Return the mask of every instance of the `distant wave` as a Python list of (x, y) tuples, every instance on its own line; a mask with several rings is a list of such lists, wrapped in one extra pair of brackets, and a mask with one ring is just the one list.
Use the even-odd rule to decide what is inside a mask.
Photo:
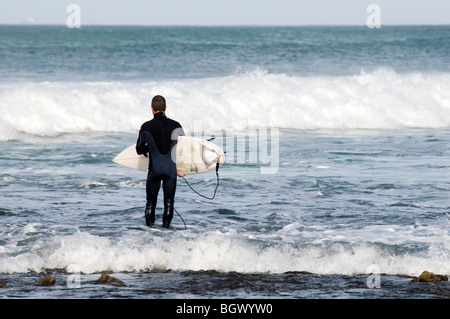
[(311, 129), (390, 129), (413, 128), (450, 128), (450, 73), (429, 74), (415, 73), (401, 74), (389, 69), (380, 69), (374, 72), (342, 77), (326, 76), (307, 77), (273, 74), (260, 70), (224, 77), (169, 81), (137, 82), (37, 82), (0, 84), (0, 140), (20, 139), (23, 134), (50, 136), (62, 133), (95, 132), (135, 132), (145, 120), (151, 117), (149, 106), (151, 98), (158, 93), (167, 97), (168, 107), (167, 114), (188, 128), (200, 120), (204, 130), (223, 130), (230, 128), (241, 130), (252, 128), (273, 127), (302, 130)]

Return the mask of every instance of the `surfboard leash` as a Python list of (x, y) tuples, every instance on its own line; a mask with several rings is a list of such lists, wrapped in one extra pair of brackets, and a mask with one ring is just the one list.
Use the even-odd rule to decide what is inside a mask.
[(201, 194), (193, 188), (185, 178), (186, 177), (182, 176), (183, 179), (192, 191), (193, 191), (200, 196), (204, 198), (209, 200), (213, 200), (215, 198), (217, 190), (219, 186), (220, 182), (218, 171), (219, 167), (219, 162), (217, 162), (216, 165), (216, 181), (217, 179), (216, 185), (213, 196), (212, 197), (208, 197), (204, 195)]
[[(217, 179), (216, 185), (213, 196), (212, 197), (208, 197), (204, 195), (201, 194), (193, 188), (185, 178), (186, 177), (182, 176), (183, 179), (192, 191), (193, 191), (200, 196), (204, 198), (209, 200), (213, 200), (215, 198), (218, 187), (219, 187), (220, 181), (218, 172), (220, 164), (218, 159), (217, 161), (216, 166), (216, 181)], [(174, 209), (175, 211), (179, 217), (180, 217), (184, 224), (185, 229), (187, 229), (186, 226), (186, 224), (184, 220), (175, 208)], [(211, 141), (215, 139), (215, 136), (212, 136), (211, 138), (206, 141)]]
[(183, 222), (185, 230), (187, 229), (186, 224), (184, 220), (175, 208), (174, 206), (174, 210), (181, 219)]
[[(199, 193), (199, 192), (194, 189), (184, 177), (183, 175), (182, 177), (183, 179), (192, 191), (193, 191), (200, 196), (204, 198), (209, 200), (213, 200), (215, 198), (217, 190), (219, 186), (220, 182), (218, 171), (219, 167), (219, 162), (217, 162), (216, 167), (216, 175), (217, 181), (213, 196), (212, 197), (208, 197)], [(177, 214), (181, 219), (183, 222), (186, 231), (187, 228), (184, 220), (175, 208), (174, 209)]]

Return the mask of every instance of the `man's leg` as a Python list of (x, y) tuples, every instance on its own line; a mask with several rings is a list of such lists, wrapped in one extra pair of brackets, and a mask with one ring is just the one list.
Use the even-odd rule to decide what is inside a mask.
[(177, 180), (176, 177), (173, 177), (163, 181), (164, 203), (163, 226), (163, 227), (168, 228), (169, 228), (173, 217), (174, 207), (174, 200)]
[(153, 178), (152, 172), (149, 172), (148, 174), (146, 186), (146, 201), (147, 199), (145, 214), (146, 226), (153, 226), (155, 221), (155, 212), (157, 201), (157, 199), (160, 187), (161, 181), (157, 179)]

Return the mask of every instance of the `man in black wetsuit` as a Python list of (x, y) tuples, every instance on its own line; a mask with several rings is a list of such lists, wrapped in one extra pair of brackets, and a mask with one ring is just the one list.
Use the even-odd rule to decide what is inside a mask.
[[(147, 226), (153, 226), (155, 221), (155, 210), (157, 202), (158, 193), (162, 182), (163, 186), (164, 200), (163, 227), (169, 228), (173, 216), (175, 191), (176, 191), (177, 176), (175, 157), (173, 147), (176, 145), (178, 136), (184, 135), (182, 127), (177, 121), (167, 118), (165, 114), (166, 108), (166, 102), (163, 96), (157, 95), (152, 100), (151, 106), (154, 117), (153, 119), (144, 123), (141, 127), (136, 146), (136, 150), (138, 154), (142, 154), (149, 157), (149, 168), (146, 185), (146, 201), (145, 218)], [(183, 174), (177, 174), (181, 177)]]

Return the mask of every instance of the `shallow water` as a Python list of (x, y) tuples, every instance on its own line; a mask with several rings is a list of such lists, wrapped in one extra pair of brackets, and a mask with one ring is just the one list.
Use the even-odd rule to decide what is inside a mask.
[[(449, 275), (448, 194), (450, 190), (447, 167), (449, 132), (445, 130), (412, 130), (407, 131), (342, 131), (338, 132), (282, 131), (279, 137), (280, 166), (276, 174), (261, 174), (259, 163), (227, 163), (219, 170), (220, 182), (217, 197), (212, 201), (203, 199), (191, 191), (181, 179), (178, 183), (176, 208), (184, 220), (175, 214), (171, 230), (149, 229), (144, 224), (145, 173), (111, 163), (114, 155), (134, 141), (133, 134), (92, 134), (33, 137), (27, 141), (3, 142), (1, 185), (1, 279), (7, 283), (2, 292), (9, 297), (49, 297), (53, 296), (147, 298), (147, 290), (157, 298), (187, 298), (191, 297), (250, 298), (280, 297), (297, 298), (348, 298), (387, 297), (422, 298), (448, 291), (448, 283), (436, 283), (430, 291), (410, 280), (425, 270)], [(215, 188), (215, 175), (211, 173), (187, 177), (194, 188), (208, 196)], [(127, 283), (125, 288), (97, 286), (93, 283), (105, 270)], [(52, 273), (60, 284), (50, 288), (20, 284), (40, 276), (46, 272)], [(374, 273), (381, 274), (381, 289), (368, 289), (367, 279)], [(67, 289), (67, 278), (74, 274), (80, 276), (81, 289)], [(161, 218), (161, 208), (157, 209), (157, 223)], [(215, 133), (217, 143), (221, 145), (220, 135)]]
[[(424, 270), (450, 275), (449, 212), (450, 105), (449, 26), (384, 27), (376, 31), (363, 27), (292, 27), (218, 28), (87, 26), (75, 31), (62, 26), (0, 26), (0, 271), (1, 295), (7, 298), (217, 298), (443, 298), (449, 294), (448, 282), (425, 284), (410, 282)], [(154, 95), (163, 94), (168, 102), (167, 115), (182, 123), (186, 134), (213, 140), (226, 151), (227, 163), (219, 169), (220, 184), (216, 198), (212, 202), (196, 195), (182, 180), (178, 182), (173, 230), (148, 229), (144, 224), (145, 174), (113, 163), (112, 158), (136, 141), (139, 126), (150, 117), (149, 102)], [(212, 196), (216, 183), (214, 172), (186, 178), (203, 195)], [(126, 287), (95, 285), (97, 279), (104, 271), (125, 281)], [(54, 275), (58, 283), (52, 287), (40, 287), (33, 282), (47, 273)], [(157, 209), (157, 223), (161, 221), (161, 207)], [(371, 279), (381, 288), (372, 288)], [(72, 288), (70, 279), (80, 284)]]

